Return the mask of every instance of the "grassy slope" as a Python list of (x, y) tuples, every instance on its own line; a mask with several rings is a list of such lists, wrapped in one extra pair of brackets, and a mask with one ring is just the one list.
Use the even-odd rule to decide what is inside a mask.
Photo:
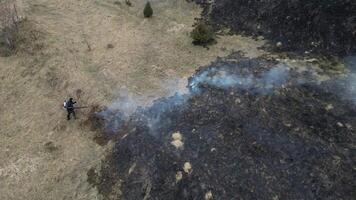
[[(92, 141), (93, 134), (81, 125), (86, 111), (79, 111), (80, 121), (65, 121), (65, 113), (60, 107), (63, 100), (70, 95), (76, 97), (75, 91), (80, 88), (83, 92), (79, 100), (82, 105), (98, 103), (105, 105), (117, 98), (120, 88), (126, 88), (130, 91), (141, 94), (163, 95), (168, 92), (159, 84), (168, 79), (179, 78), (190, 75), (198, 66), (207, 64), (218, 56), (225, 56), (233, 50), (243, 50), (250, 56), (257, 56), (264, 52), (255, 49), (262, 43), (236, 36), (228, 36), (220, 38), (217, 45), (211, 47), (209, 51), (192, 45), (189, 35), (195, 17), (199, 16), (200, 10), (197, 6), (185, 2), (167, 3), (163, 1), (153, 1), (154, 17), (148, 20), (143, 20), (140, 0), (132, 1), (135, 7), (127, 8), (125, 4), (115, 6), (112, 1), (74, 0), (32, 0), (26, 6), (29, 28), (41, 32), (43, 37), (38, 42), (44, 46), (33, 55), (21, 51), (15, 56), (0, 59), (0, 195), (0, 199), (96, 199), (96, 190), (88, 185), (86, 178), (87, 169), (99, 163), (107, 148), (99, 146)], [(113, 49), (106, 49), (108, 43), (115, 45)], [(44, 145), (51, 141), (53, 145)], [(86, 45), (90, 44), (91, 52)]]

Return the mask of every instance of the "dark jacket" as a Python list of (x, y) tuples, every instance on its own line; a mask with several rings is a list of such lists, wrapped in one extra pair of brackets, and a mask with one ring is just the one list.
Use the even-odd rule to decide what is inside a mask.
[(74, 100), (74, 102), (71, 100), (69, 100), (66, 104), (67, 111), (68, 110), (74, 110), (74, 104), (76, 103)]

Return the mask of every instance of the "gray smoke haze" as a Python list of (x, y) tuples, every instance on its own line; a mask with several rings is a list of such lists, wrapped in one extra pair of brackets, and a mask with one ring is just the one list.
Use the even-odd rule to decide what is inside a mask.
[(279, 64), (257, 77), (251, 74), (245, 75), (232, 74), (224, 69), (219, 69), (213, 68), (195, 76), (193, 78), (190, 84), (190, 86), (194, 92), (199, 92), (199, 84), (207, 84), (215, 87), (222, 88), (236, 87), (244, 89), (250, 89), (254, 88), (258, 92), (262, 93), (266, 93), (270, 92), (274, 89), (278, 88), (285, 84), (288, 79), (289, 75), (289, 70), (288, 66), (283, 64)]
[(345, 65), (349, 72), (347, 74), (344, 78), (341, 78), (335, 82), (338, 84), (339, 88), (343, 88), (341, 96), (345, 97), (344, 98), (352, 100), (356, 105), (356, 56), (349, 56), (351, 57), (346, 57), (344, 60)]
[(115, 132), (121, 127), (123, 123), (127, 120), (140, 108), (146, 108), (152, 106), (155, 100), (164, 97), (170, 97), (168, 102), (159, 107), (154, 110), (158, 114), (147, 119), (150, 127), (154, 127), (156, 123), (158, 123), (160, 119), (160, 114), (170, 106), (177, 104), (182, 104), (186, 101), (185, 94), (189, 93), (186, 87), (187, 83), (187, 79), (170, 78), (170, 80), (166, 80), (161, 83), (162, 88), (158, 88), (154, 93), (150, 92), (143, 94), (132, 92), (125, 88), (118, 90), (117, 93), (118, 97), (117, 100), (112, 103), (104, 110), (96, 114), (105, 119), (106, 123), (105, 129), (111, 132)]
[(146, 107), (151, 106), (154, 101), (155, 100), (162, 97), (169, 97), (175, 95), (175, 94), (182, 95), (188, 92), (187, 88), (185, 86), (187, 81), (186, 79), (172, 78), (170, 80), (166, 80), (161, 82), (162, 88), (158, 88), (156, 92), (150, 92), (141, 94), (129, 91), (128, 89), (121, 89), (117, 92), (118, 98), (112, 104), (108, 106), (108, 110), (117, 110), (127, 117), (131, 116), (135, 112), (137, 108), (142, 107), (142, 108)]
[[(193, 96), (201, 92), (201, 85), (208, 85), (219, 88), (225, 89), (235, 87), (248, 90), (255, 92), (261, 95), (273, 93), (277, 89), (281, 88), (288, 82), (293, 79), (295, 84), (315, 84), (313, 80), (300, 74), (296, 77), (291, 77), (292, 66), (280, 63), (266, 71), (255, 75), (251, 73), (243, 74), (232, 73), (223, 67), (217, 67), (207, 68), (193, 76), (188, 84), (186, 79), (172, 79), (164, 81), (160, 84), (162, 88), (158, 89), (157, 93), (140, 94), (134, 93), (124, 89), (119, 91), (118, 99), (109, 106), (108, 109), (98, 114), (105, 118), (108, 124), (107, 127), (115, 132), (122, 125), (123, 121), (128, 119), (138, 108), (145, 108), (149, 107), (153, 112), (149, 116), (145, 116), (152, 133), (154, 134), (157, 126), (161, 121), (161, 116), (165, 111), (173, 106), (182, 105)], [(345, 65), (349, 69), (349, 73), (345, 76), (333, 79), (329, 83), (333, 88), (339, 88), (333, 91), (343, 98), (352, 99), (356, 104), (356, 57), (350, 57), (345, 60)], [(153, 106), (155, 100), (163, 97), (167, 97), (157, 105)]]
[[(155, 111), (149, 116), (145, 116), (152, 133), (154, 134), (157, 126), (161, 120), (161, 114), (172, 106), (182, 105), (190, 98), (200, 92), (199, 84), (208, 84), (215, 87), (224, 88), (237, 87), (245, 89), (253, 89), (260, 93), (270, 93), (275, 89), (281, 87), (288, 80), (289, 74), (289, 69), (287, 65), (279, 64), (269, 70), (257, 76), (251, 74), (245, 75), (232, 74), (232, 73), (220, 68), (209, 68), (193, 77), (188, 87), (188, 79), (172, 79), (165, 81), (160, 84), (163, 87), (159, 89), (161, 94), (137, 94), (124, 89), (118, 91), (118, 99), (109, 106), (108, 109), (98, 114), (103, 117), (104, 117), (107, 122), (107, 128), (114, 132), (119, 129), (123, 122), (128, 119), (139, 108), (150, 107), (150, 109)], [(162, 97), (168, 97), (157, 106), (151, 107), (154, 102), (155, 99), (158, 99)]]

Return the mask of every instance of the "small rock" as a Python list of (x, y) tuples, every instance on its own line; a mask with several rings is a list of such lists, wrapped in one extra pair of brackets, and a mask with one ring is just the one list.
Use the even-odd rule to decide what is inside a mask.
[(287, 127), (291, 127), (293, 125), (290, 123), (285, 123), (286, 128)]
[(332, 104), (328, 104), (325, 108), (327, 111), (332, 110), (334, 108)]
[(345, 124), (348, 129), (352, 129), (352, 126), (351, 125), (347, 123), (348, 124)]
[(241, 103), (241, 99), (240, 98), (236, 98), (235, 103), (240, 104)]
[(205, 200), (209, 200), (213, 199), (213, 195), (211, 191), (208, 191), (205, 195)]
[(184, 143), (180, 140), (175, 140), (171, 142), (172, 145), (178, 149), (183, 149)]
[(278, 47), (282, 47), (282, 42), (277, 42), (276, 45)]
[(341, 160), (341, 157), (340, 157), (336, 155), (331, 156), (336, 160)]
[(309, 58), (311, 59), (307, 59), (304, 61), (311, 63), (317, 63), (318, 61), (318, 59), (314, 58)]
[(183, 175), (181, 171), (179, 171), (177, 172), (175, 178), (176, 176), (176, 182), (179, 182), (183, 177)]
[(258, 36), (257, 39), (259, 40), (263, 40), (266, 39), (262, 36)]
[(130, 175), (134, 170), (136, 166), (136, 163), (134, 163), (129, 169), (128, 174)]
[(189, 162), (185, 162), (183, 168), (184, 172), (185, 172), (189, 174), (192, 172), (192, 167), (190, 163)]
[(340, 127), (344, 127), (344, 126), (341, 122), (337, 122), (337, 125)]
[(178, 149), (183, 149), (184, 143), (182, 141), (183, 137), (181, 133), (180, 135), (180, 132), (176, 132), (172, 134), (172, 140), (171, 144), (177, 148)]
[(276, 195), (272, 197), (272, 200), (279, 200), (279, 196)]
[(180, 132), (176, 132), (172, 134), (172, 139), (175, 140), (182, 140), (182, 136)]

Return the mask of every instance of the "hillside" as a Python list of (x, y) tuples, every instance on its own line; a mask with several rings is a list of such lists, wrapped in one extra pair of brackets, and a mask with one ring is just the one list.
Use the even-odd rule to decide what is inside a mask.
[[(0, 39), (0, 200), (64, 200), (173, 199), (351, 199), (355, 196), (355, 125), (356, 73), (353, 1), (346, 1), (339, 5), (316, 7), (315, 19), (319, 16), (323, 29), (314, 21), (307, 27), (314, 3), (299, 4), (294, 1), (286, 6), (279, 1), (268, 1), (273, 7), (260, 1), (150, 0), (154, 15), (146, 19), (142, 13), (147, 1), (135, 0), (42, 0), (20, 1), (6, 0), (17, 4), (18, 20), (16, 44), (7, 49), (7, 29), (1, 28)], [(195, 45), (190, 35), (197, 23), (203, 21), (214, 30), (212, 42), (203, 46)], [(78, 119), (67, 121), (63, 101), (72, 96), (84, 109), (77, 110)], [(299, 16), (305, 6), (312, 6), (304, 17), (286, 22), (285, 17)], [(272, 14), (274, 21), (264, 17)]]
[[(88, 110), (79, 110), (77, 121), (66, 121), (66, 113), (61, 106), (65, 98), (73, 97), (82, 105), (107, 105), (121, 97), (124, 91), (133, 95), (140, 96), (139, 103), (146, 103), (153, 99), (170, 93), (170, 88), (161, 86), (176, 85), (176, 80), (189, 76), (199, 66), (207, 64), (219, 56), (227, 55), (233, 50), (244, 50), (248, 55), (253, 56), (263, 54), (256, 47), (264, 43), (238, 36), (219, 37), (218, 44), (208, 50), (192, 45), (189, 33), (194, 22), (194, 18), (199, 16), (201, 9), (194, 3), (158, 1), (152, 2), (155, 14), (151, 20), (143, 19), (142, 10), (144, 4), (140, 1), (133, 1), (133, 7), (128, 7), (123, 1), (118, 5), (111, 1), (80, 0), (76, 1), (62, 0), (35, 0), (23, 2), (22, 7), (27, 20), (21, 24), (25, 42), (21, 44), (16, 54), (8, 57), (0, 57), (0, 160), (0, 199), (6, 200), (11, 199), (41, 200), (58, 199), (98, 199), (96, 189), (87, 183), (87, 171), (94, 166), (100, 166), (100, 161), (110, 147), (100, 146), (92, 140), (95, 134), (83, 125)], [(106, 48), (112, 43), (113, 48)]]
[(351, 0), (332, 0), (314, 1), (302, 0), (289, 1), (279, 0), (264, 1), (252, 0), (218, 0), (214, 1), (204, 0), (195, 0), (204, 7), (203, 18), (209, 21), (217, 27), (225, 26), (231, 28), (232, 32), (248, 35), (252, 35), (256, 37), (261, 36), (271, 41), (271, 49), (296, 53), (304, 55), (307, 54), (339, 55), (344, 56), (356, 53), (356, 2)]

